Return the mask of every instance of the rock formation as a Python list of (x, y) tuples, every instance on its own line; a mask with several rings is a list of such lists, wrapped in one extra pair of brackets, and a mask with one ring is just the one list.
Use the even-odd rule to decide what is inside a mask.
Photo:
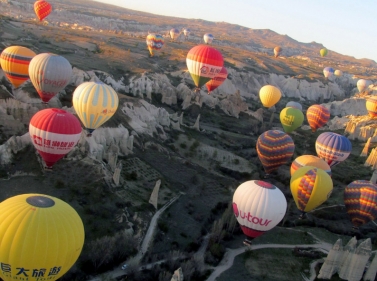
[(360, 155), (361, 156), (367, 156), (368, 154), (370, 144), (371, 140), (371, 136), (370, 139), (369, 137)]
[(120, 174), (122, 170), (122, 162), (120, 161), (117, 165), (114, 172), (113, 177), (114, 184), (117, 186), (119, 186), (120, 182)]
[(159, 189), (161, 184), (161, 180), (159, 179), (156, 183), (154, 188), (152, 192), (150, 197), (149, 202), (151, 204), (155, 207), (156, 211), (158, 208), (158, 197)]
[(377, 254), (375, 254), (375, 255), (371, 263), (370, 263), (368, 268), (363, 278), (364, 281), (374, 281), (376, 277), (377, 269)]
[(344, 248), (344, 251), (339, 264), (339, 271), (338, 269), (339, 276), (348, 276), (349, 272), (350, 265), (352, 258), (352, 256), (356, 249), (357, 240), (356, 237), (354, 237), (350, 239), (350, 240)]
[(338, 239), (328, 254), (319, 272), (318, 278), (323, 279), (331, 279), (332, 275), (336, 273), (339, 269), (339, 265), (341, 258), (343, 254), (343, 249), (342, 240)]
[(182, 273), (182, 269), (181, 267), (177, 269), (174, 273), (172, 277), (171, 281), (182, 281), (184, 280), (183, 271)]

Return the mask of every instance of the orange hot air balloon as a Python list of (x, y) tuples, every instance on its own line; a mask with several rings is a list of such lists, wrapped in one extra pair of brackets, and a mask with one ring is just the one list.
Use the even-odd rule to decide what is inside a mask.
[(308, 122), (313, 132), (314, 132), (319, 128), (324, 126), (328, 121), (330, 117), (330, 113), (328, 109), (326, 107), (316, 104), (318, 105), (313, 105), (309, 107), (306, 114), (307, 116)]
[(278, 46), (274, 48), (274, 55), (276, 59), (280, 54), (282, 52), (282, 48)]
[(52, 9), (52, 7), (50, 3), (44, 0), (39, 0), (34, 3), (34, 10), (36, 14), (40, 21), (41, 21), (45, 18), (51, 13)]
[(301, 155), (294, 160), (291, 165), (290, 172), (291, 177), (295, 172), (297, 170), (302, 167), (307, 166), (311, 166), (324, 170), (330, 177), (331, 175), (331, 169), (329, 165), (322, 159), (316, 156), (312, 155)]
[(219, 72), (217, 76), (213, 78), (205, 84), (208, 90), (208, 94), (211, 94), (209, 93), (217, 88), (226, 80), (228, 73), (225, 67), (222, 67), (221, 71)]
[(17, 88), (27, 80), (29, 79), (29, 74), (28, 69), (30, 62), (36, 55), (33, 51), (25, 47), (19, 46), (12, 46), (3, 50), (0, 57), (0, 64), (5, 74), (5, 75), (14, 87)]

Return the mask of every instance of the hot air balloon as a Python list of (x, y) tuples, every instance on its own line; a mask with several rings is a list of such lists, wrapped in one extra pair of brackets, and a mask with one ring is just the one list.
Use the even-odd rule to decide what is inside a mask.
[(277, 87), (270, 85), (265, 85), (260, 89), (259, 94), (260, 99), (263, 105), (263, 106), (268, 107), (268, 108), (273, 106), (279, 101), (281, 97), (281, 93), (279, 89)]
[(285, 107), (289, 107), (299, 109), (301, 112), (302, 110), (302, 105), (298, 102), (293, 101), (289, 101), (286, 105)]
[(274, 48), (274, 55), (276, 59), (280, 54), (282, 52), (282, 48), (278, 46)]
[(219, 72), (217, 76), (213, 78), (206, 83), (206, 86), (208, 90), (208, 94), (211, 94), (209, 93), (217, 88), (226, 80), (228, 73), (225, 67), (222, 67), (221, 71)]
[(267, 175), (276, 170), (280, 166), (289, 162), (294, 152), (295, 145), (291, 137), (287, 134), (279, 130), (269, 130), (259, 135), (256, 145), (256, 149), (260, 160)]
[(377, 96), (372, 96), (366, 99), (366, 108), (370, 117), (375, 118), (373, 117), (377, 117)]
[(75, 89), (72, 100), (73, 106), (79, 118), (88, 132), (89, 137), (93, 131), (111, 118), (117, 110), (119, 101), (117, 93), (113, 89), (112, 87), (100, 82), (84, 82)]
[(330, 117), (330, 113), (328, 109), (325, 107), (321, 105), (316, 104), (309, 107), (306, 114), (308, 121), (309, 124), (313, 132), (314, 132), (319, 128), (323, 127), (328, 121)]
[(22, 194), (7, 199), (0, 203), (0, 236), (1, 246), (0, 257), (1, 265), (0, 276), (4, 281), (25, 280), (31, 281), (48, 280), (57, 280), (67, 272), (74, 264), (80, 255), (84, 242), (85, 235), (82, 220), (76, 211), (67, 203), (55, 197), (41, 194)]
[(331, 132), (324, 132), (318, 136), (315, 144), (315, 148), (318, 156), (323, 159), (328, 163), (330, 167), (332, 167), (347, 159), (352, 149), (351, 142), (344, 136)]
[(326, 172), (321, 169), (311, 166), (305, 166), (300, 168), (293, 174), (291, 178), (290, 185), (291, 192), (297, 207), (301, 212), (305, 213), (310, 211), (322, 204), (329, 198), (332, 192), (333, 188), (333, 183), (331, 178)]
[(153, 50), (159, 50), (163, 47), (164, 43), (164, 37), (163, 39), (162, 35), (156, 34), (148, 34), (147, 38), (146, 39), (146, 43), (152, 58), (154, 55)]
[(34, 3), (34, 9), (35, 13), (39, 19), (41, 21), (51, 13), (52, 9), (52, 7), (50, 3), (44, 0), (39, 0)]
[(330, 67), (325, 67), (323, 71), (323, 73), (326, 78), (330, 78), (334, 73), (334, 69)]
[(346, 208), (348, 214), (354, 227), (357, 228), (364, 224), (377, 219), (377, 185), (369, 181), (363, 180), (356, 180), (351, 183), (345, 188), (344, 193), (344, 201)]
[(287, 202), (284, 195), (279, 188), (267, 182), (256, 180), (252, 180), (243, 183), (237, 188), (233, 196), (233, 210), (236, 218), (241, 227), (242, 230), (248, 239), (245, 240), (246, 244), (250, 244), (250, 240), (261, 235), (276, 226), (283, 218), (286, 212), (287, 206)]
[(364, 91), (368, 86), (368, 81), (364, 79), (359, 79), (357, 83), (357, 87), (360, 93)]
[(174, 41), (179, 37), (180, 33), (180, 31), (176, 28), (174, 28), (170, 30), (170, 36), (172, 40), (173, 41)]
[(323, 57), (327, 55), (328, 54), (328, 50), (326, 48), (322, 48), (320, 51), (321, 58), (322, 57)]
[(187, 39), (189, 35), (191, 32), (192, 31), (188, 28), (184, 28), (183, 31), (184, 35), (186, 38)]
[(335, 76), (340, 77), (344, 74), (343, 73), (341, 70), (335, 70), (334, 73)]
[(284, 130), (287, 133), (294, 131), (297, 128), (301, 126), (304, 120), (304, 116), (301, 110), (295, 108), (289, 107), (285, 107), (280, 113), (280, 120)]
[(215, 37), (211, 34), (209, 33), (205, 33), (207, 34), (204, 34), (203, 39), (206, 44), (211, 44), (214, 38)]
[(30, 79), (42, 100), (45, 103), (49, 102), (49, 100), (66, 87), (69, 83), (71, 79), (72, 75), (72, 67), (68, 60), (61, 56), (55, 54), (47, 53), (42, 53), (37, 55), (30, 61), (29, 70)]
[(324, 170), (330, 177), (331, 175), (331, 169), (329, 165), (322, 159), (316, 156), (310, 155), (303, 155), (298, 157), (292, 162), (290, 170), (290, 175), (292, 176), (295, 172), (297, 170), (302, 167), (307, 166), (311, 166)]
[(286, 107), (290, 107), (298, 109), (301, 111), (302, 111), (302, 105), (300, 103), (293, 101), (289, 101), (286, 105)]
[(32, 59), (36, 54), (31, 50), (25, 47), (19, 46), (12, 46), (3, 50), (0, 57), (0, 65), (3, 70), (5, 75), (9, 80), (14, 87), (17, 88), (27, 80), (29, 79), (29, 74), (28, 70), (29, 64)]
[(29, 133), (33, 144), (45, 162), (47, 169), (51, 169), (54, 164), (72, 150), (80, 138), (82, 130), (80, 123), (76, 117), (63, 109), (50, 108), (39, 111), (31, 118), (29, 126)]
[(199, 91), (202, 86), (210, 80), (216, 77), (220, 72), (223, 66), (223, 58), (220, 52), (214, 48), (207, 45), (199, 45), (194, 47), (189, 51), (187, 55), (186, 62), (188, 69), (196, 87), (195, 91)]

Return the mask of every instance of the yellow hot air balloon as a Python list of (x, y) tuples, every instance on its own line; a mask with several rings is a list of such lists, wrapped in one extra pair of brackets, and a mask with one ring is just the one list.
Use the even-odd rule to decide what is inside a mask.
[(332, 192), (333, 188), (333, 183), (331, 178), (324, 170), (311, 166), (305, 166), (300, 168), (293, 174), (291, 178), (290, 185), (291, 192), (295, 202), (298, 209), (304, 213), (309, 212), (323, 203), (329, 198)]
[(12, 46), (3, 50), (0, 57), (0, 65), (3, 70), (5, 75), (9, 80), (14, 87), (17, 88), (27, 80), (29, 79), (29, 74), (28, 69), (31, 59), (36, 56), (36, 53), (29, 49), (25, 47), (19, 46)]
[(306, 166), (313, 166), (317, 168), (319, 168), (323, 170), (331, 176), (331, 169), (329, 165), (322, 159), (316, 156), (312, 155), (301, 155), (294, 160), (291, 165), (290, 172), (291, 177), (297, 169)]
[(301, 110), (295, 108), (289, 107), (285, 107), (280, 113), (280, 120), (285, 132), (288, 133), (293, 131), (297, 128), (301, 126), (304, 120), (304, 116)]
[(119, 101), (117, 94), (112, 87), (100, 82), (84, 82), (75, 89), (72, 100), (73, 106), (79, 118), (82, 122), (88, 132), (90, 137), (93, 131), (111, 118), (117, 110)]
[(0, 261), (1, 265), (0, 276), (4, 281), (25, 280), (31, 281), (52, 280), (56, 280), (66, 273), (73, 265), (80, 255), (84, 242), (84, 227), (80, 217), (72, 207), (63, 201), (54, 197), (41, 194), (25, 194), (12, 197), (0, 203)]
[(262, 87), (259, 92), (260, 99), (263, 105), (263, 106), (268, 107), (268, 108), (273, 106), (280, 100), (281, 96), (281, 92), (277, 87), (270, 85), (266, 85)]

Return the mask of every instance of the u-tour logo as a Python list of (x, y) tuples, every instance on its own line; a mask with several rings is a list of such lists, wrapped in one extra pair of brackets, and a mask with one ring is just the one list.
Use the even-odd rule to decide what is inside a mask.
[(256, 216), (251, 215), (249, 211), (248, 213), (244, 212), (242, 214), (242, 210), (238, 210), (237, 204), (235, 203), (233, 203), (233, 210), (236, 217), (236, 218), (241, 217), (239, 218), (245, 219), (245, 218), (250, 222), (254, 224), (258, 224), (262, 226), (268, 226), (268, 224), (273, 220), (271, 220), (260, 218)]
[(48, 139), (44, 139), (38, 136), (34, 135), (33, 136), (33, 140), (35, 144), (41, 147), (45, 148), (49, 148), (53, 149), (62, 150), (67, 149), (73, 147), (75, 143), (74, 142), (58, 141), (53, 141)]

